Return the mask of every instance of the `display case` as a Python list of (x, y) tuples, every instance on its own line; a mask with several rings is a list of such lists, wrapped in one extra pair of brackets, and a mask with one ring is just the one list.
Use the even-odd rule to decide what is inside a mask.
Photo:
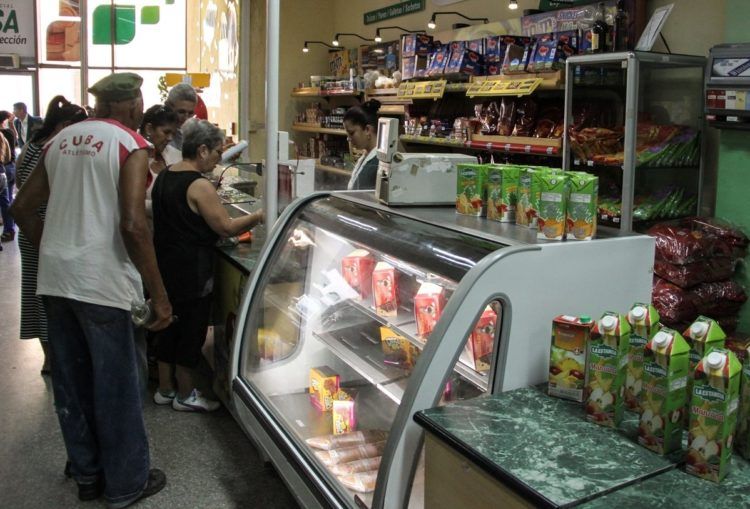
[(704, 57), (642, 52), (620, 52), (569, 57), (566, 63), (565, 114), (565, 132), (563, 148), (563, 169), (584, 170), (600, 176), (599, 223), (626, 232), (645, 229), (654, 221), (694, 215), (700, 210), (703, 181), (703, 81), (705, 62)]
[[(423, 433), (413, 419), (414, 412), (449, 401), (464, 400), (541, 382), (547, 379), (551, 319), (561, 313), (597, 315), (607, 309), (626, 310), (633, 302), (649, 299), (655, 246), (651, 237), (636, 235), (581, 242), (537, 243), (535, 230), (456, 214), (453, 208), (389, 208), (378, 203), (371, 192), (316, 193), (289, 206), (274, 227), (242, 299), (237, 317), (231, 377), (236, 418), (264, 455), (274, 464), (303, 507), (422, 507), (424, 498)], [(341, 450), (343, 440), (355, 448)]]

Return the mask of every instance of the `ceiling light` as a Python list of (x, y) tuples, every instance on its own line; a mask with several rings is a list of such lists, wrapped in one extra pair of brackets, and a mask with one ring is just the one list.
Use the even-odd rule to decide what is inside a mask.
[(376, 32), (376, 34), (375, 39), (374, 39), (376, 43), (381, 43), (382, 41), (382, 37), (380, 36), (379, 29)]
[(333, 46), (339, 47), (339, 43), (338, 39), (334, 39), (332, 42)]
[[(474, 18), (468, 17), (458, 12), (454, 11), (442, 11), (440, 12), (434, 12), (431, 17), (427, 25), (429, 29), (436, 29), (436, 19), (437, 15), (446, 15), (450, 14), (459, 16), (467, 20), (474, 21), (481, 21), (486, 24), (490, 22), (488, 18)], [(512, 3), (516, 3), (514, 0)]]
[(430, 29), (434, 30), (436, 27), (436, 22), (435, 24), (436, 19), (436, 15), (434, 13), (427, 25), (428, 29)]
[(508, 7), (510, 10), (514, 10), (518, 9), (518, 4), (517, 0), (510, 0)]
[(309, 52), (309, 49), (307, 43), (305, 43), (302, 50), (304, 54)]
[(327, 47), (328, 48), (334, 48), (331, 45), (321, 41), (304, 41), (304, 44), (302, 49), (303, 53), (308, 53), (309, 49), (308, 45), (311, 44), (319, 44)]

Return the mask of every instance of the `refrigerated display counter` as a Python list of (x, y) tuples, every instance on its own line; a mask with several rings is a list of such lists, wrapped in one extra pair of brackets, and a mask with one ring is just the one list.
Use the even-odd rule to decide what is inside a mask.
[(302, 507), (424, 507), (423, 430), (412, 420), (415, 413), (450, 401), (465, 400), (536, 384), (547, 379), (551, 319), (560, 313), (598, 315), (604, 311), (628, 309), (633, 302), (649, 300), (655, 247), (651, 237), (636, 235), (617, 236), (585, 242), (537, 242), (535, 230), (456, 214), (454, 208), (392, 208), (379, 204), (370, 192), (317, 193), (290, 205), (274, 227), (247, 284), (239, 307), (231, 363), (232, 396), (235, 416), (264, 456), (274, 464)]

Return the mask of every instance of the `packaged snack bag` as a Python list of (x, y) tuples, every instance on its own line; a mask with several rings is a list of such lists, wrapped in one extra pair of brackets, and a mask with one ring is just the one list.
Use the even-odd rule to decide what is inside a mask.
[(579, 402), (583, 402), (585, 382), (586, 350), (593, 325), (591, 318), (587, 316), (578, 317), (566, 315), (562, 315), (553, 319), (548, 391), (549, 395)]
[(631, 332), (628, 356), (628, 362), (624, 396), (627, 409), (641, 413), (640, 398), (643, 385), (643, 356), (645, 347), (652, 336), (659, 328), (660, 317), (655, 307), (647, 303), (635, 303), (631, 308), (627, 316), (628, 321), (631, 327)]
[(368, 458), (347, 463), (334, 465), (330, 468), (332, 472), (337, 475), (345, 475), (371, 471), (377, 471), (381, 462), (382, 457), (379, 456), (374, 458)]
[(370, 294), (372, 290), (372, 275), (375, 264), (375, 259), (369, 252), (363, 249), (357, 249), (342, 259), (342, 273), (345, 280), (359, 295), (359, 299), (366, 299)]

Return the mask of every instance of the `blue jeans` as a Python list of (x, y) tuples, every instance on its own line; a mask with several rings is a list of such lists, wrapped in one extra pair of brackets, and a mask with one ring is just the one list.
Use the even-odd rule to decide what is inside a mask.
[(137, 358), (130, 312), (115, 308), (90, 304), (65, 298), (45, 296), (44, 301), (47, 312), (49, 341), (54, 357), (52, 379), (56, 409), (73, 476), (78, 483), (94, 483), (103, 475), (105, 483), (105, 498), (113, 505), (138, 498), (147, 482), (150, 464), (149, 449), (143, 417)]
[(13, 198), (13, 189), (15, 185), (15, 176), (16, 172), (14, 163), (9, 163), (4, 165), (7, 183), (6, 189), (0, 192), (0, 212), (3, 222), (3, 233), (14, 232), (14, 221), (9, 212), (10, 205), (12, 204)]

